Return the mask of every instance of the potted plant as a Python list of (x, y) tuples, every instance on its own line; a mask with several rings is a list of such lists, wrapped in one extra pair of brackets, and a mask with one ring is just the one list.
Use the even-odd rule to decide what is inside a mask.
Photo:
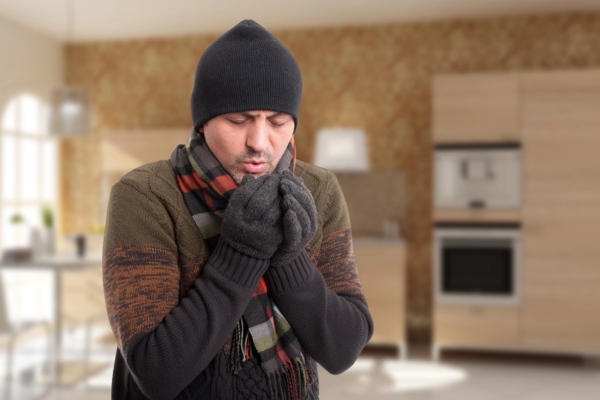
[(45, 241), (46, 254), (54, 254), (55, 248), (54, 218), (54, 213), (52, 208), (48, 205), (44, 205), (42, 208), (42, 223), (44, 227), (46, 240)]
[(22, 214), (18, 212), (16, 212), (10, 217), (10, 221), (15, 227), (15, 239), (16, 237), (18, 243), (22, 240), (23, 234), (23, 230), (26, 225), (26, 222)]
[(19, 224), (23, 222), (24, 222), (24, 220), (23, 216), (19, 213), (16, 213), (12, 215), (10, 219), (10, 222), (14, 224)]

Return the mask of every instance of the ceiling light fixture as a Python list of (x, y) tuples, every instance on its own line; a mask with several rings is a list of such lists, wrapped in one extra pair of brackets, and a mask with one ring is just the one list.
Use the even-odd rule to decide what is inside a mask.
[[(50, 100), (49, 121), (49, 133), (53, 136), (84, 136), (90, 133), (91, 124), (89, 92), (87, 88), (66, 85), (57, 89), (53, 90)], [(74, 27), (74, 0), (67, 0), (67, 43), (72, 42)]]

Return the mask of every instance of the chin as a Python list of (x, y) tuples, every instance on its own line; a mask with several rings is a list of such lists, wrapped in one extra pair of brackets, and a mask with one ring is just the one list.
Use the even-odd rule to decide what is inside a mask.
[(237, 168), (231, 168), (228, 172), (229, 174), (235, 182), (239, 185), (240, 185), (243, 178), (247, 175), (251, 175), (255, 177), (256, 178), (263, 175), (271, 174), (274, 171), (270, 169), (263, 172), (259, 174), (255, 174), (246, 172), (239, 171), (241, 170)]

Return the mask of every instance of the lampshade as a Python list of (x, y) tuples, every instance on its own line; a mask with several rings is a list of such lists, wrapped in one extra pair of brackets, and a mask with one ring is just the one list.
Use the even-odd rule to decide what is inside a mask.
[(80, 136), (87, 135), (90, 131), (90, 110), (88, 89), (76, 87), (61, 87), (53, 91), (51, 97), (49, 119), (49, 134), (55, 136)]
[(369, 169), (368, 152), (364, 131), (360, 129), (346, 128), (328, 128), (320, 130), (317, 134), (317, 140), (314, 164), (321, 167), (334, 171), (366, 171)]

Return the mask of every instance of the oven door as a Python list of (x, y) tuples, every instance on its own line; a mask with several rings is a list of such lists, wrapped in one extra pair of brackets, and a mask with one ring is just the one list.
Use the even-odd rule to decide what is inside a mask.
[(513, 224), (457, 226), (436, 226), (435, 233), (434, 257), (435, 267), (435, 289), (436, 303), (482, 305), (517, 305), (520, 301), (519, 291), (520, 271), (519, 265), (520, 243), (520, 229)]

